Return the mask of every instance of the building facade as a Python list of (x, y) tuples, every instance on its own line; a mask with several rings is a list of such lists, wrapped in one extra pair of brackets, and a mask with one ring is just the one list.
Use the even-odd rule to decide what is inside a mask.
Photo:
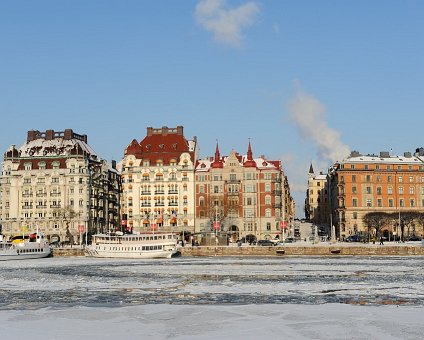
[(311, 164), (308, 175), (308, 187), (306, 195), (305, 206), (305, 217), (311, 222), (315, 225), (320, 226), (326, 230), (329, 229), (332, 221), (331, 220), (329, 204), (329, 191), (327, 174), (320, 173), (316, 175), (314, 172), (312, 164)]
[(392, 156), (387, 152), (382, 152), (378, 155), (362, 155), (355, 151), (345, 160), (334, 165), (329, 173), (332, 202), (332, 210), (336, 218), (338, 234), (342, 239), (350, 235), (361, 233), (371, 233), (370, 237), (374, 237), (376, 233), (390, 238), (415, 234), (422, 234), (423, 221), (421, 216), (424, 211), (424, 174), (423, 149), (418, 149), (414, 155), (406, 151), (403, 156)]
[(133, 140), (125, 150), (124, 157), (117, 167), (121, 170), (122, 180), (122, 218), (124, 227), (135, 232), (155, 230), (194, 233), (194, 168), (198, 153), (197, 137), (189, 141), (184, 137), (182, 125), (172, 129), (165, 126), (161, 128), (148, 127), (146, 136), (139, 142)]
[[(227, 233), (233, 241), (243, 238), (250, 241), (266, 238), (280, 237), (283, 224), (287, 229), (293, 217), (292, 212), (294, 205), (290, 196), (288, 184), (286, 184), (280, 161), (269, 161), (263, 157), (253, 158), (251, 146), (249, 141), (247, 155), (241, 155), (234, 151), (227, 156), (221, 157), (218, 143), (216, 147), (215, 156), (199, 160), (195, 170), (196, 232), (205, 234), (216, 230)], [(285, 200), (291, 204), (283, 206)]]
[(115, 229), (119, 224), (119, 203), (120, 177), (118, 172), (109, 165), (106, 161), (99, 159), (93, 149), (87, 144), (87, 136), (74, 133), (71, 128), (63, 131), (48, 130), (44, 132), (36, 131), (28, 131), (26, 142), (19, 148), (12, 145), (4, 154), (1, 178), (1, 217), (3, 234), (8, 235), (20, 234), (25, 231), (34, 232), (38, 230), (45, 233), (51, 242), (58, 241), (81, 242), (83, 234), (87, 231), (91, 233)]

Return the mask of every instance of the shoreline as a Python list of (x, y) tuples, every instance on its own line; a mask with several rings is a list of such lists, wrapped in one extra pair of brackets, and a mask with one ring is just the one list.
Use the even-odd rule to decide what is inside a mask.
[[(213, 256), (424, 256), (424, 247), (420, 241), (416, 243), (401, 243), (380, 245), (376, 244), (329, 243), (309, 244), (295, 243), (282, 246), (268, 246), (264, 247), (258, 246), (194, 246), (196, 247), (188, 246), (178, 248), (182, 257)], [(83, 248), (77, 246), (72, 248), (68, 247), (64, 248), (53, 248), (53, 257), (85, 256)]]

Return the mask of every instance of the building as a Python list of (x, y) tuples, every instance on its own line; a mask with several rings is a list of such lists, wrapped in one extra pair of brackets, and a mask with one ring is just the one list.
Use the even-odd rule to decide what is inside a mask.
[(327, 174), (323, 174), (321, 171), (317, 176), (314, 172), (312, 164), (311, 164), (308, 175), (308, 189), (306, 194), (305, 207), (305, 217), (309, 220), (314, 224), (325, 230), (329, 230), (331, 223), (329, 204), (329, 191), (327, 178)]
[[(221, 157), (218, 143), (216, 147), (215, 156), (199, 160), (196, 165), (196, 186), (195, 190), (196, 200), (196, 232), (204, 234), (216, 231), (227, 233), (233, 241), (244, 238), (249, 241), (260, 239), (281, 237), (281, 227), (288, 228), (293, 216), (294, 203), (290, 196), (288, 184), (282, 170), (281, 161), (269, 161), (263, 156), (254, 159), (249, 141), (247, 155), (241, 155), (234, 151), (227, 156)], [(283, 206), (285, 200), (291, 204)]]
[(118, 166), (122, 174), (122, 218), (124, 226), (128, 229), (137, 232), (151, 230), (176, 231), (189, 233), (194, 232), (194, 168), (198, 153), (197, 137), (189, 141), (184, 137), (182, 125), (172, 129), (165, 126), (161, 128), (148, 127), (146, 136), (139, 142), (133, 140), (128, 146), (125, 151), (124, 157)]
[(115, 229), (119, 224), (119, 203), (120, 177), (118, 172), (105, 161), (98, 158), (95, 152), (87, 143), (87, 135), (75, 134), (71, 128), (59, 132), (50, 129), (44, 132), (30, 130), (27, 135), (27, 141), (18, 149), (14, 144), (6, 150), (2, 166), (1, 183), (1, 219), (3, 228), (2, 232), (6, 235), (20, 234), (25, 231), (34, 232), (38, 230), (45, 233), (51, 242), (57, 241), (82, 242), (82, 236), (88, 228), (89, 233)]
[(382, 152), (378, 155), (362, 155), (355, 151), (346, 159), (339, 163), (334, 164), (329, 173), (332, 207), (334, 213), (338, 236), (344, 238), (350, 235), (363, 234), (371, 239), (382, 234), (389, 239), (423, 234), (424, 190), (424, 164), (423, 159), (424, 151), (421, 147), (413, 156), (410, 152), (405, 152), (403, 156), (393, 156), (388, 152)]

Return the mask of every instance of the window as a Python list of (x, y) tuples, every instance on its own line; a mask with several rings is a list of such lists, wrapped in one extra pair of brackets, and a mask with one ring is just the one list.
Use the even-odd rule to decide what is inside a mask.
[(371, 181), (371, 176), (370, 175), (366, 175), (366, 181), (369, 182)]
[(377, 187), (377, 195), (381, 195), (382, 193), (382, 188), (381, 187)]
[(352, 175), (352, 182), (356, 182), (356, 175)]
[(214, 187), (214, 193), (219, 193), (219, 188), (216, 184)]
[(404, 188), (403, 187), (399, 187), (399, 194), (404, 194)]
[(271, 230), (271, 224), (272, 223), (268, 222), (266, 224), (266, 230), (269, 231)]
[(377, 205), (378, 207), (382, 207), (382, 199), (380, 198), (378, 199), (377, 200)]
[(271, 185), (268, 183), (266, 183), (265, 186), (265, 192), (270, 192), (271, 190)]
[(32, 168), (32, 163), (25, 163), (24, 167), (26, 171), (27, 170), (31, 170)]
[(271, 196), (268, 196), (268, 194), (265, 198), (265, 203), (266, 205), (270, 205), (271, 203)]
[(354, 218), (352, 219), (357, 219), (357, 212), (353, 212), (352, 217)]
[(410, 207), (415, 207), (415, 200), (414, 199), (410, 199)]
[(414, 182), (414, 177), (412, 176), (409, 177), (409, 182), (412, 183)]
[(366, 192), (367, 194), (371, 194), (371, 187), (366, 187)]
[(399, 201), (399, 205), (400, 207), (404, 207), (404, 199), (400, 199)]
[(403, 182), (403, 176), (399, 176), (398, 178), (398, 182), (401, 183)]
[(199, 193), (204, 193), (204, 185), (199, 185)]
[(265, 217), (269, 217), (267, 218), (271, 217), (271, 209), (266, 209), (265, 212)]
[(393, 189), (390, 185), (388, 188), (388, 194), (391, 194), (389, 195), (393, 194)]
[(356, 186), (353, 186), (352, 189), (352, 193), (356, 193), (357, 191), (357, 190)]
[(367, 199), (366, 201), (366, 205), (367, 207), (371, 207), (372, 206), (372, 202), (371, 199)]
[(389, 207), (393, 207), (393, 199), (390, 198), (388, 201), (388, 205)]
[(388, 182), (391, 183), (392, 181), (392, 175), (388, 175)]
[(357, 201), (356, 197), (355, 199), (354, 197), (352, 200), (352, 205), (353, 207), (357, 207), (358, 206)]
[(52, 179), (52, 183), (59, 183), (59, 178), (55, 177), (53, 178)]
[(381, 181), (381, 175), (377, 175), (377, 182), (380, 183)]
[(229, 178), (230, 176), (230, 181), (236, 181), (236, 174), (230, 174), (230, 175)]
[(414, 188), (412, 185), (409, 189), (409, 193), (412, 194), (414, 194)]

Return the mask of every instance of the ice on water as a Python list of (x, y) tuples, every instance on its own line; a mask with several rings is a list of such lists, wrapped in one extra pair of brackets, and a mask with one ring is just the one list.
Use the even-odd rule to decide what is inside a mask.
[[(221, 258), (181, 258), (169, 260), (118, 260), (75, 258), (57, 258), (26, 261), (11, 261), (0, 263), (0, 334), (9, 334), (8, 339), (71, 339), (81, 336), (97, 339), (135, 338), (218, 339), (257, 339), (267, 335), (296, 339), (423, 339), (422, 315), (424, 303), (424, 257), (337, 257)], [(22, 325), (31, 330), (28, 334), (22, 333)]]

